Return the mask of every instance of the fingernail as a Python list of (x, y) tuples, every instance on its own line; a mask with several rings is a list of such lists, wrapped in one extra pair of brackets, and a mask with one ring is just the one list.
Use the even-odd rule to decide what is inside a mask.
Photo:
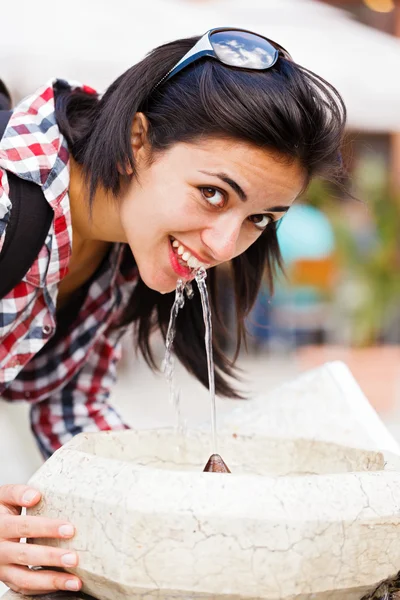
[(80, 584), (75, 580), (67, 580), (65, 583), (65, 589), (69, 590), (70, 591), (79, 591), (80, 587)]
[(69, 553), (62, 556), (61, 559), (62, 564), (69, 567), (74, 566), (77, 564), (77, 557), (76, 555), (72, 553)]
[(39, 496), (39, 493), (35, 490), (29, 490), (25, 492), (22, 499), (22, 503), (24, 504), (28, 504), (32, 502), (35, 498)]
[(63, 525), (59, 528), (59, 532), (60, 536), (65, 537), (71, 537), (74, 535), (75, 531), (74, 527), (71, 525)]

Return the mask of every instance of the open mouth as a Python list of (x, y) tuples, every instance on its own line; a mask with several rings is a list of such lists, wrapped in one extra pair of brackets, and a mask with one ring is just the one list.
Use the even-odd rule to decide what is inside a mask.
[(181, 267), (195, 271), (201, 267), (205, 269), (209, 266), (201, 262), (195, 257), (191, 254), (189, 250), (186, 248), (177, 240), (174, 237), (170, 236), (170, 241), (172, 249), (177, 258), (178, 263)]

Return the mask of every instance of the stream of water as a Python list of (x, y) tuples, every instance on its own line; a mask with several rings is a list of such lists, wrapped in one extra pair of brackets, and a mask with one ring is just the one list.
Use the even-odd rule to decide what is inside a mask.
[[(180, 402), (180, 391), (175, 382), (175, 367), (173, 353), (173, 343), (176, 331), (176, 320), (179, 310), (184, 307), (185, 299), (185, 293), (190, 300), (193, 296), (193, 290), (190, 283), (184, 284), (182, 280), (178, 280), (175, 295), (175, 299), (171, 311), (169, 324), (166, 337), (166, 350), (163, 365), (163, 370), (166, 376), (169, 386), (169, 395), (170, 401), (174, 406), (177, 417), (177, 427), (178, 433), (184, 434), (186, 429), (185, 421), (183, 420)], [(206, 282), (207, 274), (205, 268), (201, 268), (196, 271), (195, 279), (199, 289), (205, 326), (205, 345), (207, 358), (207, 362), (211, 408), (212, 450), (212, 454), (217, 454), (216, 400), (215, 395), (214, 365), (212, 347), (212, 326), (211, 313)]]
[(211, 412), (212, 444), (212, 454), (218, 454), (216, 418), (215, 382), (214, 371), (213, 351), (212, 346), (212, 324), (211, 313), (206, 282), (207, 274), (205, 268), (200, 268), (197, 272), (195, 277), (200, 293), (203, 313), (203, 317), (205, 325), (205, 345), (207, 357), (207, 361), (209, 385), (210, 402)]
[(168, 382), (169, 392), (169, 398), (170, 402), (174, 407), (177, 418), (177, 430), (178, 434), (184, 434), (186, 429), (186, 424), (182, 417), (180, 398), (180, 390), (175, 381), (175, 368), (173, 352), (173, 346), (176, 330), (176, 320), (179, 310), (184, 307), (185, 299), (184, 295), (185, 287), (183, 282), (180, 278), (177, 282), (175, 294), (175, 299), (171, 309), (170, 318), (166, 338), (166, 349), (162, 369)]

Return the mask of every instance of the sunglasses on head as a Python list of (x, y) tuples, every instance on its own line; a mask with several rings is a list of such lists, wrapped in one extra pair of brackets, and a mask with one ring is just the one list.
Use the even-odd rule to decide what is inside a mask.
[(170, 79), (182, 70), (198, 60), (206, 57), (215, 59), (228, 66), (232, 67), (262, 71), (271, 68), (277, 61), (280, 55), (287, 59), (292, 60), (291, 56), (284, 48), (273, 41), (263, 36), (243, 29), (223, 28), (216, 28), (208, 31), (198, 41), (161, 80), (157, 84), (154, 89)]

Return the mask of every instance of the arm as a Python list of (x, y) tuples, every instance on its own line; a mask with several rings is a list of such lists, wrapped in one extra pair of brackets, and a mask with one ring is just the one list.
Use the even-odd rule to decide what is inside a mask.
[(115, 332), (110, 335), (105, 334), (99, 339), (91, 350), (84, 365), (65, 386), (43, 401), (33, 405), (31, 409), (31, 427), (43, 455), (46, 459), (55, 451), (79, 433), (112, 430), (121, 430), (129, 428), (123, 422), (117, 413), (108, 403), (111, 389), (116, 380), (116, 367), (121, 354), (119, 342), (115, 342)]

